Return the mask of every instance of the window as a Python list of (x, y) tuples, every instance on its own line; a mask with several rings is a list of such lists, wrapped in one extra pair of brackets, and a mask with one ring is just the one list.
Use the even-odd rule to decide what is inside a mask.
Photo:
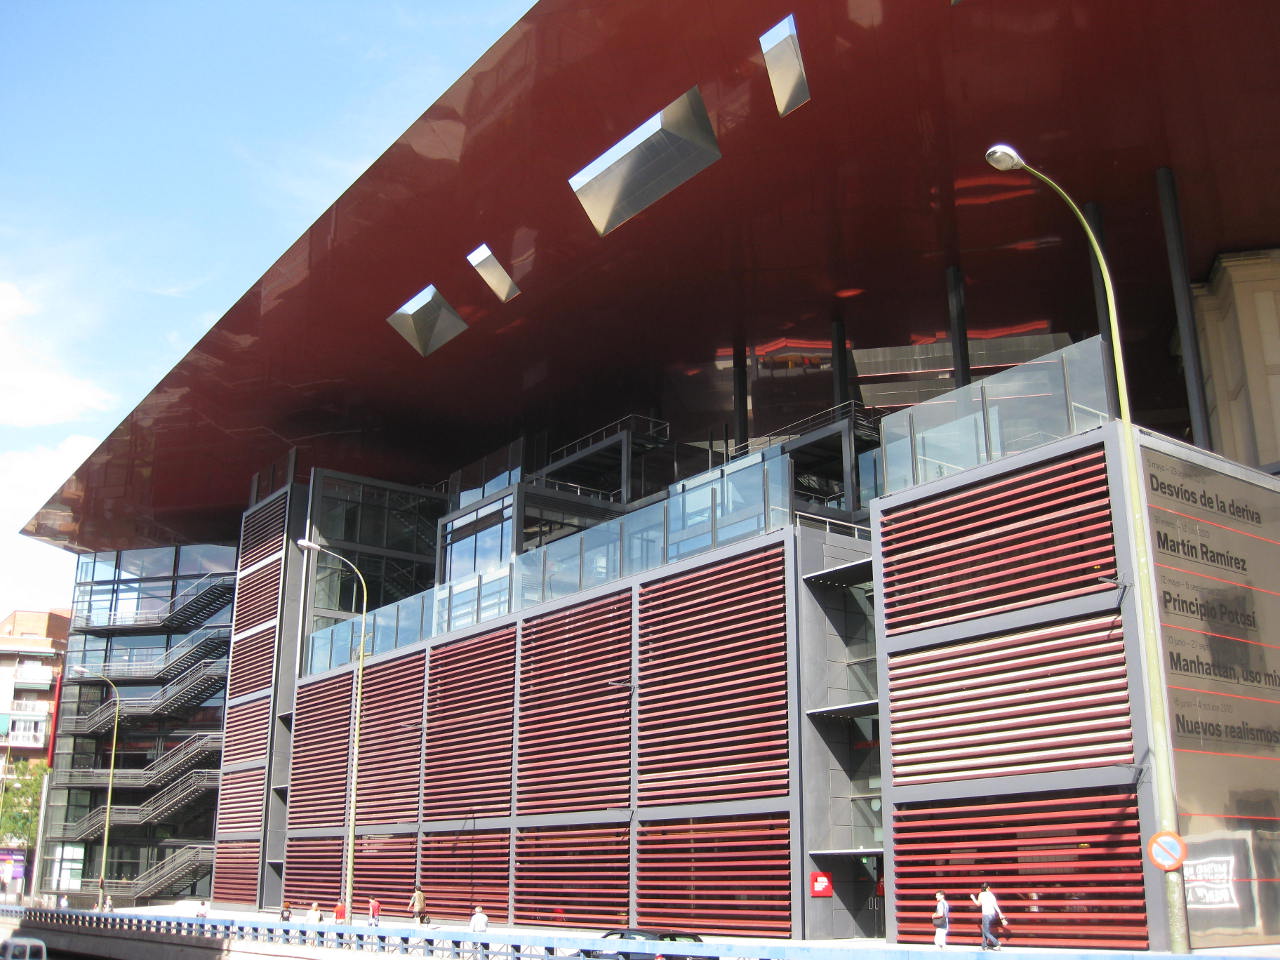
[(784, 117), (810, 99), (810, 94), (798, 42), (793, 14), (783, 20), (760, 37), (760, 43), (779, 115)]

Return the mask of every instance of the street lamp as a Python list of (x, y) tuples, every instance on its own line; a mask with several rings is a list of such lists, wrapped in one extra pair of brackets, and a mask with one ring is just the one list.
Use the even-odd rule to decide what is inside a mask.
[(357, 802), (360, 731), (362, 711), (363, 679), (367, 642), (368, 589), (366, 581), (358, 567), (347, 558), (307, 538), (301, 538), (296, 541), (298, 547), (304, 551), (324, 553), (346, 564), (355, 574), (360, 584), (362, 593), (361, 624), (360, 642), (355, 675), (352, 712), (354, 716), (348, 761), (349, 774), (346, 807), (345, 867), (343, 885), (343, 898), (349, 919), (354, 917), (353, 886), (355, 847), (355, 817)]
[(109, 836), (115, 768), (116, 761), (120, 712), (120, 694), (115, 684), (102, 673), (92, 671), (81, 665), (72, 666), (73, 672), (103, 680), (112, 690), (114, 697), (114, 714), (111, 755), (104, 818), (103, 846), (98, 881), (98, 892), (97, 909), (101, 911), (104, 903), (105, 875), (109, 849)]
[[(1140, 646), (1143, 652), (1143, 676), (1150, 708), (1151, 741), (1162, 748), (1150, 750), (1153, 773), (1153, 789), (1159, 830), (1178, 831), (1178, 819), (1170, 754), (1163, 747), (1170, 743), (1166, 691), (1161, 670), (1161, 652), (1154, 619), (1153, 567), (1149, 551), (1149, 534), (1142, 503), (1138, 445), (1133, 428), (1113, 284), (1108, 263), (1094, 231), (1078, 205), (1054, 180), (1030, 165), (1008, 144), (995, 144), (986, 151), (986, 161), (998, 171), (1024, 170), (1054, 191), (1070, 209), (1082, 227), (1101, 275), (1106, 301), (1121, 433), (1120, 456), (1133, 541)], [(1181, 873), (1177, 871), (1167, 871), (1165, 891), (1172, 951), (1186, 953), (1190, 950)]]

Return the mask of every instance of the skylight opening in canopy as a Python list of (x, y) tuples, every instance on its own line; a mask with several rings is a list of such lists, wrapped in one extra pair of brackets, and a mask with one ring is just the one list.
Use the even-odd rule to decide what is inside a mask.
[(711, 122), (697, 87), (693, 87), (584, 167), (568, 181), (598, 233), (603, 236), (663, 197), (721, 157)]
[(486, 244), (482, 244), (466, 256), (469, 262), (499, 299), (505, 303), (519, 294), (520, 290), (507, 272), (490, 250)]
[(436, 289), (433, 285), (428, 285), (386, 320), (423, 358), (466, 330), (467, 325)]
[(810, 99), (810, 94), (801, 54), (793, 15), (789, 15), (759, 38), (777, 109), (780, 116), (785, 116)]

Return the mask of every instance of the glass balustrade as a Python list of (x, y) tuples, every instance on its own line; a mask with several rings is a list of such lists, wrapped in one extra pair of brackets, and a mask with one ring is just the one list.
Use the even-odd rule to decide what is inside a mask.
[[(436, 587), (368, 613), (366, 655), (372, 655), (496, 619), (539, 604), (607, 584), (689, 556), (782, 527), (790, 521), (791, 462), (776, 449), (746, 457), (672, 486), (667, 499), (516, 556), (509, 563)], [(351, 662), (359, 653), (361, 620), (358, 616), (312, 634), (306, 647), (305, 673), (318, 673)]]

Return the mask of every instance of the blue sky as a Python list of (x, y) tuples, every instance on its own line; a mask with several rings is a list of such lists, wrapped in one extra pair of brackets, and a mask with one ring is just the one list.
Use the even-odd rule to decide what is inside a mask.
[(17, 530), (155, 383), (346, 187), (530, 6), (531, 0), (402, 0), (216, 0), (5, 0), (0, 3), (0, 436), (0, 619), (10, 611), (69, 605), (73, 573), (71, 555), (18, 536)]

